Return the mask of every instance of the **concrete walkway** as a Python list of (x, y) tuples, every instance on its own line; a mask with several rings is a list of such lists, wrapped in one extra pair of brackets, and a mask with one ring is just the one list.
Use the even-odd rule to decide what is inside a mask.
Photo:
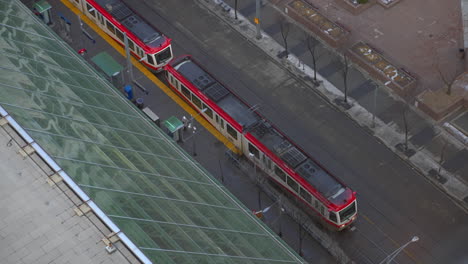
[(111, 233), (94, 214), (90, 213), (85, 216), (77, 216), (74, 209), (80, 201), (67, 186), (64, 182), (51, 186), (47, 183), (48, 175), (36, 164), (41, 159), (34, 153), (31, 158), (21, 156), (19, 147), (12, 136), (13, 130), (0, 127), (0, 173), (1, 177), (0, 186), (0, 248), (1, 264), (20, 264), (35, 263), (39, 264), (58, 263), (78, 264), (83, 263), (97, 264), (126, 263), (137, 263), (137, 261), (121, 243), (115, 245), (119, 250), (109, 255), (105, 249), (105, 244), (100, 240)]
[[(343, 63), (340, 57), (334, 54), (334, 51), (319, 43), (318, 49), (317, 78), (322, 84), (315, 88), (326, 98), (397, 154), (416, 168), (430, 180), (435, 185), (442, 189), (466, 209), (468, 209), (468, 149), (465, 145), (468, 141), (466, 135), (458, 131), (448, 122), (441, 126), (433, 122), (419, 111), (394, 95), (380, 84), (370, 80), (368, 76), (352, 64), (348, 80), (348, 104), (343, 104), (344, 90), (342, 73)], [(314, 86), (310, 81), (313, 77), (312, 59), (304, 42), (304, 33), (308, 30), (294, 22), (287, 41), (289, 46), (290, 54), (287, 58), (281, 56), (283, 50), (281, 33), (278, 16), (282, 11), (268, 4), (262, 6), (262, 39), (257, 41), (255, 25), (251, 22), (255, 16), (255, 1), (243, 1), (238, 8), (238, 19), (234, 20), (233, 0), (224, 2), (220, 0), (198, 2), (217, 15), (275, 60), (287, 67), (291, 72), (307, 81)], [(453, 129), (453, 133), (447, 132)]]
[[(246, 98), (254, 103), (258, 102), (262, 103), (262, 112), (273, 112), (272, 109), (280, 107), (291, 107), (294, 113), (294, 117), (288, 116), (286, 122), (282, 127), (288, 129), (288, 124), (294, 123), (292, 119), (306, 116), (314, 129), (319, 126), (321, 133), (329, 135), (325, 139), (338, 140), (336, 130), (353, 131), (353, 129), (363, 131), (360, 127), (355, 126), (348, 118), (339, 113), (325, 120), (324, 116), (328, 117), (324, 112), (310, 111), (309, 106), (314, 103), (321, 105), (319, 106), (314, 105), (314, 109), (321, 107), (328, 109), (328, 104), (324, 103), (322, 99), (316, 100), (307, 97), (306, 94), (313, 94), (317, 98), (316, 93), (321, 94), (334, 105), (333, 113), (336, 109), (340, 109), (349, 114), (355, 114), (359, 115), (361, 122), (356, 122), (366, 128), (367, 133), (360, 133), (363, 138), (375, 145), (379, 145), (370, 137), (374, 132), (370, 127), (372, 120), (372, 114), (358, 105), (359, 104), (372, 111), (374, 104), (374, 95), (373, 91), (377, 90), (376, 121), (377, 132), (382, 133), (382, 137), (389, 137), (394, 143), (389, 149), (396, 150), (395, 144), (404, 142), (404, 136), (401, 131), (396, 136), (392, 134), (397, 127), (397, 125), (402, 123), (402, 116), (399, 107), (405, 107), (404, 103), (395, 98), (383, 88), (379, 86), (375, 89), (372, 81), (368, 81), (368, 77), (362, 74), (357, 70), (352, 67), (350, 75), (350, 96), (355, 99), (351, 101), (352, 104), (348, 110), (345, 104), (343, 108), (341, 102), (343, 96), (342, 89), (342, 80), (340, 72), (341, 64), (338, 57), (330, 50), (319, 43), (320, 58), (317, 68), (321, 76), (326, 76), (329, 82), (324, 81), (324, 84), (317, 89), (313, 89), (313, 85), (309, 82), (311, 77), (304, 73), (306, 70), (309, 75), (313, 72), (307, 65), (310, 65), (310, 58), (307, 54), (307, 50), (301, 40), (303, 34), (297, 26), (292, 29), (290, 39), (289, 37), (290, 50), (298, 56), (306, 64), (300, 63), (291, 56), (288, 60), (278, 58), (278, 54), (282, 52), (283, 48), (277, 44), (281, 39), (279, 27), (277, 22), (278, 12), (270, 6), (265, 6), (263, 10), (265, 17), (262, 24), (266, 32), (269, 32), (273, 39), (269, 39), (265, 37), (262, 41), (258, 42), (254, 40), (255, 31), (251, 24), (244, 20), (238, 25), (232, 18), (232, 12), (230, 17), (216, 4), (210, 6), (210, 10), (214, 10), (218, 16), (222, 17), (247, 38), (242, 37), (235, 33), (236, 37), (230, 37), (224, 26), (213, 29), (214, 36), (207, 33), (204, 35), (202, 30), (196, 32), (201, 34), (199, 43), (201, 47), (206, 47), (208, 42), (215, 42), (219, 47), (223, 47), (226, 50), (236, 50), (236, 47), (244, 48), (249, 56), (251, 63), (246, 69), (239, 67), (241, 63), (231, 65), (227, 63), (224, 65), (225, 69), (220, 70), (214, 69), (216, 76), (232, 85), (232, 78), (238, 78), (238, 76), (232, 75), (233, 71), (229, 71), (229, 67), (242, 69), (249, 74), (254, 74), (255, 80), (254, 84), (261, 84), (263, 75), (270, 79), (281, 80), (276, 86), (271, 86), (274, 82), (269, 82), (268, 88), (272, 87), (275, 89), (268, 89), (265, 93), (273, 93), (273, 96), (290, 99), (294, 99), (297, 104), (293, 105), (287, 101), (284, 105), (271, 104), (262, 96), (258, 95), (262, 100), (249, 95), (253, 92), (241, 94), (241, 98)], [(224, 148), (213, 150), (211, 149), (221, 144), (210, 135), (205, 138), (206, 131), (202, 129), (198, 132), (197, 139), (197, 148), (195, 148), (195, 141), (189, 139), (182, 146), (192, 153), (196, 153), (191, 149), (197, 149), (197, 159), (216, 175), (223, 175), (224, 178), (231, 190), (236, 189), (233, 193), (240, 194), (241, 200), (251, 208), (256, 209), (263, 208), (257, 204), (257, 198), (255, 186), (247, 191), (243, 179), (236, 174), (230, 175), (224, 164), (220, 165), (218, 159), (224, 156)], [(358, 222), (358, 231), (350, 232), (344, 235), (348, 240), (346, 244), (354, 259), (359, 260), (359, 263), (374, 263), (382, 258), (385, 254), (390, 252), (395, 249), (395, 244), (391, 242), (388, 238), (383, 237), (382, 230), (375, 229), (362, 217), (360, 222)], [(158, 88), (153, 90), (149, 83), (147, 87), (151, 90), (150, 95), (144, 95), (138, 90), (139, 96), (145, 97), (145, 104), (151, 107), (163, 120), (167, 117), (173, 115), (180, 117), (187, 114), (182, 111), (173, 107), (170, 98), (157, 92)], [(222, 61), (216, 53), (207, 52), (202, 56), (195, 54), (193, 50), (186, 50), (192, 45), (188, 45), (190, 39), (186, 38), (182, 33), (176, 31), (166, 33), (178, 40), (173, 43), (175, 51), (184, 54), (192, 54), (204, 64), (213, 61), (217, 62)], [(440, 226), (438, 220), (443, 219), (439, 216), (437, 221), (433, 223), (425, 223), (428, 221), (419, 221), (418, 224), (423, 224), (423, 228), (414, 224), (410, 221), (404, 222), (405, 226), (403, 226), (397, 222), (398, 232), (394, 231), (394, 226), (385, 226), (380, 228), (385, 230), (394, 239), (398, 241), (403, 241), (406, 237), (403, 238), (400, 233), (406, 235), (410, 232), (417, 230), (418, 234), (424, 235), (423, 229), (430, 229), (434, 226)], [(420, 131), (420, 126), (433, 126), (418, 116), (413, 116), (414, 111), (408, 110), (407, 117), (410, 130), (410, 144), (413, 137), (413, 131)], [(421, 236), (422, 240), (428, 244), (416, 249), (416, 256), (423, 258), (432, 258), (430, 251), (432, 241), (429, 236)], [(325, 260), (322, 262), (318, 261), (319, 257), (316, 249), (309, 246), (305, 246), (304, 255), (305, 259), (313, 259), (315, 263), (330, 263)], [(363, 154), (358, 151), (353, 151), (357, 144), (347, 138), (340, 141), (348, 140), (350, 144), (344, 144), (338, 147), (339, 148), (348, 150), (342, 152), (350, 152), (361, 155), (367, 160), (377, 160), (366, 158)], [(423, 179), (416, 177), (418, 184), (422, 183), (423, 186), (418, 185), (419, 190), (423, 193), (430, 193), (434, 192), (434, 188)], [(386, 181), (395, 181), (390, 177), (401, 178), (407, 176), (406, 174), (396, 175), (382, 173), (386, 175), (379, 182), (387, 188), (392, 185)], [(249, 21), (253, 15), (252, 3), (256, 2), (252, 0), (248, 2), (243, 1), (240, 9), (246, 14), (249, 13)], [(363, 235), (360, 229), (366, 228), (370, 246), (364, 243), (358, 244), (353, 238)], [(347, 175), (350, 168), (347, 164), (342, 165), (340, 162), (344, 161), (339, 157), (334, 157), (335, 170), (341, 172), (339, 166), (344, 167)], [(329, 129), (320, 122), (328, 122), (345, 123), (349, 127), (341, 126), (335, 130)], [(283, 231), (283, 238), (290, 243), (298, 247), (297, 234), (288, 235)], [(414, 188), (409, 188), (396, 196), (415, 199)], [(101, 41), (97, 40), (96, 47), (88, 43), (89, 52), (87, 57), (94, 55), (94, 52), (102, 48)], [(291, 137), (297, 139), (296, 130), (300, 130), (296, 122), (288, 132)], [(290, 221), (286, 224), (284, 220), (285, 216), (283, 214), (283, 228), (286, 227), (293, 231), (297, 229), (295, 224)], [(398, 166), (402, 165), (409, 170), (413, 171), (406, 163), (402, 162), (397, 158), (397, 162), (393, 162), (388, 166)], [(447, 201), (448, 207), (455, 207), (452, 202), (447, 199), (443, 193), (435, 192), (434, 197), (442, 196)], [(310, 85), (305, 85), (301, 82), (294, 82), (297, 78), (291, 78), (290, 72), (294, 73)], [(414, 210), (400, 207), (398, 214), (409, 215)], [(378, 197), (374, 195), (366, 195), (373, 198), (374, 202), (378, 203), (387, 198), (386, 196)], [(361, 216), (363, 216), (364, 208), (368, 202), (366, 199), (360, 199)], [(252, 48), (251, 42), (262, 48), (270, 56), (266, 56), (256, 48)], [(363, 181), (357, 178), (347, 181), (347, 183), (357, 185)], [(398, 260), (399, 263), (414, 263), (407, 255), (406, 258)], [(204, 29), (205, 24), (201, 23), (197, 24), (197, 20), (192, 17), (186, 18)], [(432, 214), (424, 213), (432, 210), (421, 210), (421, 218), (426, 218)], [(321, 143), (310, 138), (310, 134), (306, 134), (305, 139), (313, 141), (313, 146)], [(262, 199), (262, 205), (271, 204), (271, 200), (263, 199), (264, 195), (261, 195)], [(318, 147), (319, 150), (312, 152), (323, 156), (328, 155)], [(361, 196), (366, 194), (364, 188), (356, 188)], [(161, 24), (160, 27), (168, 31), (171, 25)], [(373, 165), (372, 164), (359, 163), (356, 167), (362, 168), (364, 164), (370, 167)], [(219, 23), (218, 18), (210, 18), (210, 23)], [(164, 3), (153, 1), (166, 7), (172, 5), (169, 3)], [(380, 220), (378, 216), (373, 215), (369, 216), (374, 220)], [(150, 9), (143, 5), (137, 5), (140, 9)], [(433, 138), (439, 137), (442, 132), (438, 131)], [(390, 152), (386, 147), (377, 147), (385, 150), (385, 153)], [(161, 12), (164, 14), (175, 16), (175, 13)], [(125, 60), (120, 58), (119, 62), (125, 66)], [(272, 220), (272, 223), (276, 226), (280, 221)], [(154, 23), (159, 25), (157, 18), (153, 17)], [(211, 0), (204, 0), (203, 4), (209, 4)], [(268, 215), (272, 219), (277, 219), (278, 215), (274, 216)], [(75, 41), (74, 44), (80, 46), (79, 41)], [(200, 13), (193, 12), (194, 16), (200, 15)], [(136, 74), (138, 80), (143, 77)], [(389, 210), (389, 214), (393, 215), (393, 210)], [(79, 36), (75, 36), (74, 40), (80, 39)], [(416, 127), (417, 122), (424, 122)], [(399, 200), (394, 203), (404, 204)], [(380, 211), (388, 208), (379, 207)], [(440, 231), (449, 234), (454, 234), (451, 232)], [(342, 118), (333, 119), (337, 116), (342, 116)], [(274, 74), (282, 74), (281, 78)], [(273, 113), (281, 114), (281, 110)], [(237, 57), (238, 52), (232, 52)], [(291, 93), (298, 90), (300, 90), (299, 93)], [(278, 71), (271, 72), (275, 69), (281, 69)], [(236, 63), (241, 60), (240, 55)], [(281, 63), (283, 66), (277, 65), (277, 62)], [(378, 243), (378, 247), (371, 243)], [(190, 32), (182, 31), (187, 34), (194, 32)], [(331, 150), (327, 148), (327, 150), (332, 152), (336, 149)], [(374, 174), (369, 177), (378, 177)], [(185, 29), (182, 27), (178, 27), (180, 30)], [(348, 137), (353, 139), (353, 134)], [(432, 264), (432, 260), (426, 262)], [(276, 62), (270, 61), (269, 57)], [(411, 173), (418, 176), (420, 176), (416, 173)], [(275, 213), (273, 210), (268, 213)], [(450, 157), (446, 153), (446, 158)], [(434, 168), (438, 168), (436, 163)], [(450, 147), (447, 147), (447, 153)], [(336, 164), (335, 161), (341, 161)], [(437, 234), (433, 237), (439, 237)], [(419, 205), (416, 201), (414, 204)], [(226, 75), (222, 75), (224, 71)], [(147, 84), (143, 80), (142, 83)], [(379, 186), (371, 186), (375, 188)], [(385, 205), (387, 203), (379, 203)], [(356, 249), (357, 244), (359, 248)]]

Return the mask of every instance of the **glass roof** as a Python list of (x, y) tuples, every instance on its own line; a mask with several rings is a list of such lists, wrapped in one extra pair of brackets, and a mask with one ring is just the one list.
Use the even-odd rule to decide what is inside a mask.
[(206, 171), (151, 122), (72, 50), (34, 16), (17, 0), (0, 0), (0, 104), (97, 205), (153, 263), (296, 263), (304, 261), (299, 257)]

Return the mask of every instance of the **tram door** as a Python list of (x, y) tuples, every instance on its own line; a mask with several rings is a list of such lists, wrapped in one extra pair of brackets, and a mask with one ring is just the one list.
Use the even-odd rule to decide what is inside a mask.
[(220, 131), (222, 132), (223, 135), (224, 133), (224, 120), (217, 115), (215, 115), (215, 119)]
[(270, 171), (272, 170), (271, 165), (272, 165), (271, 161), (267, 156), (263, 154), (262, 157), (262, 163), (264, 167), (264, 168), (266, 171)]
[(103, 26), (104, 25), (104, 21), (103, 17), (101, 13), (98, 13), (98, 19), (99, 23)]

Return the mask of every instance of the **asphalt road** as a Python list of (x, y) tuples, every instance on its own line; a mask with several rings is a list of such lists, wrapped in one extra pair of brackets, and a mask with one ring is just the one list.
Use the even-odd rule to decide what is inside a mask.
[[(260, 112), (274, 123), (300, 146), (312, 155), (358, 193), (358, 206), (360, 217), (356, 224), (357, 230), (333, 234), (348, 254), (358, 263), (377, 263), (388, 254), (416, 235), (420, 237), (420, 241), (412, 245), (396, 259), (399, 263), (468, 263), (468, 215), (443, 193), (426, 181), (426, 179), (364, 130), (334, 107), (328, 103), (301, 80), (294, 77), (230, 27), (222, 22), (208, 11), (200, 8), (196, 1), (176, 0), (167, 1), (147, 0), (124, 0), (173, 40), (176, 55), (191, 54), (222, 81), (252, 105), (260, 104)], [(275, 20), (274, 13), (269, 20)]]

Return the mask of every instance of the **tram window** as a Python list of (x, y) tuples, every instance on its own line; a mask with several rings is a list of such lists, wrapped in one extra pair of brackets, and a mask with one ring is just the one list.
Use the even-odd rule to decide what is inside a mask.
[(228, 123), (227, 126), (227, 131), (236, 141), (238, 137), (237, 136), (237, 131), (232, 128)]
[(129, 38), (128, 40), (128, 45), (131, 50), (135, 50), (135, 47), (133, 41), (132, 42)]
[(208, 109), (205, 111), (205, 115), (206, 115), (212, 119), (213, 119), (213, 111), (204, 104), (203, 105), (203, 109)]
[(335, 212), (329, 212), (329, 219), (334, 222), (337, 223), (337, 217)]
[(287, 177), (287, 184), (296, 192), (298, 192), (298, 185), (296, 181), (290, 177)]
[(181, 90), (185, 97), (188, 97), (186, 98), (191, 99), (191, 94), (190, 92), (185, 86), (181, 85)]
[(314, 200), (314, 206), (318, 211), (319, 207), (319, 203), (318, 200)]
[(254, 154), (254, 155), (258, 160), (259, 158), (259, 150), (250, 143), (248, 143), (248, 149), (250, 153)]
[(201, 100), (194, 95), (192, 97), (192, 101), (195, 106), (200, 109), (202, 109), (202, 104)]
[(224, 129), (224, 119), (221, 119), (221, 128)]
[(356, 206), (354, 201), (353, 204), (349, 206), (341, 211), (339, 212), (341, 221), (343, 221), (347, 219), (352, 215), (354, 215), (356, 211)]
[(169, 47), (164, 50), (156, 54), (156, 59), (158, 63), (162, 63), (170, 58), (171, 58), (171, 48)]
[(286, 175), (280, 168), (275, 165), (275, 173), (278, 177), (282, 179), (282, 181), (286, 181)]
[(217, 114), (215, 117), (217, 123), (219, 123), (219, 116)]
[(154, 59), (152, 55), (148, 54), (147, 55), (147, 60), (149, 64), (153, 64), (154, 66)]
[(311, 203), (311, 196), (305, 189), (301, 188), (300, 189), (300, 196), (309, 203)]
[(322, 204), (322, 206), (320, 206), (320, 213), (323, 215), (325, 215), (325, 208)]
[(117, 29), (116, 31), (116, 35), (118, 38), (119, 39), (120, 39), (123, 44), (124, 40), (124, 35), (121, 31)]
[(113, 25), (107, 20), (106, 19), (106, 24), (107, 28), (111, 33), (115, 35), (115, 29)]
[(174, 85), (175, 83), (176, 85), (176, 82), (173, 76), (171, 75), (169, 75), (170, 83)]
[(86, 4), (88, 13), (92, 15), (94, 17), (96, 16), (96, 12), (95, 8), (88, 4)]

